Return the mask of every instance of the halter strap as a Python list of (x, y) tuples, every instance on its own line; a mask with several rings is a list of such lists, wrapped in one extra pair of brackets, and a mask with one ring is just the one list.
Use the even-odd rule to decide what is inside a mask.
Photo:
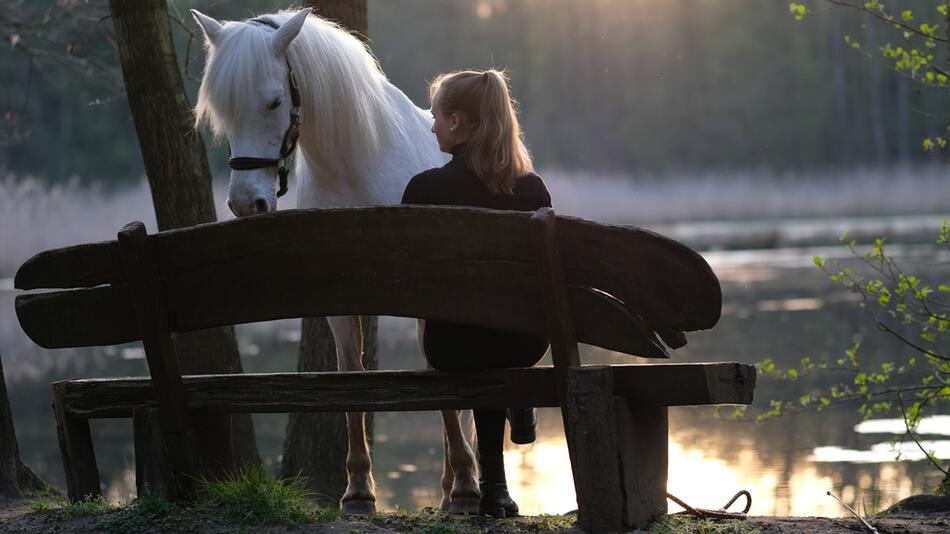
[[(279, 188), (277, 192), (277, 197), (283, 196), (287, 191), (287, 178), (289, 171), (286, 167), (286, 159), (290, 157), (296, 149), (301, 122), (299, 111), (302, 100), (300, 90), (288, 59), (287, 58), (288, 82), (291, 100), (290, 123), (283, 137), (278, 158), (236, 157), (229, 157), (229, 167), (234, 170), (244, 171), (272, 167), (276, 167), (279, 181)], [(265, 18), (256, 18), (249, 21), (270, 27), (276, 30), (280, 27), (274, 20)]]

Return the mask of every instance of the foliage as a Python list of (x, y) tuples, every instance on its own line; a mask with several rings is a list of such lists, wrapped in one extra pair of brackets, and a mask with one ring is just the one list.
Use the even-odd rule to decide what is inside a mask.
[(652, 525), (650, 530), (651, 534), (758, 534), (762, 530), (754, 528), (739, 520), (722, 520), (700, 519), (682, 515), (669, 515)]
[[(947, 55), (947, 48), (950, 44), (950, 3), (946, 0), (928, 0), (922, 3), (903, 0), (889, 6), (879, 0), (823, 0), (829, 3), (858, 10), (882, 22), (892, 29), (896, 42), (888, 41), (878, 46), (880, 56), (896, 74), (911, 81), (921, 87), (943, 89), (950, 88), (950, 76), (946, 64), (950, 59)], [(926, 152), (936, 155), (949, 162), (948, 149), (950, 142), (950, 126), (946, 126), (941, 133), (924, 137), (922, 147)], [(788, 9), (796, 20), (803, 20), (810, 11), (805, 4), (791, 2)], [(842, 38), (848, 46), (870, 58), (874, 57), (865, 50), (859, 39), (847, 34)], [(927, 6), (923, 9), (915, 9), (917, 5)], [(943, 56), (934, 55), (941, 49)]]
[[(875, 273), (869, 279), (835, 263), (833, 267), (817, 256), (814, 263), (836, 282), (860, 296), (862, 308), (868, 310), (878, 328), (897, 339), (912, 352), (912, 356), (898, 357), (874, 369), (859, 360), (857, 343), (833, 367), (803, 359), (799, 369), (778, 370), (769, 359), (761, 363), (761, 370), (782, 379), (795, 380), (803, 374), (819, 370), (839, 370), (853, 376), (851, 382), (838, 384), (827, 391), (802, 395), (793, 409), (823, 409), (832, 405), (857, 401), (864, 417), (899, 410), (908, 436), (912, 438), (934, 467), (944, 473), (944, 479), (936, 490), (938, 494), (950, 495), (950, 465), (945, 468), (935, 456), (920, 443), (916, 431), (925, 412), (950, 399), (950, 345), (946, 339), (950, 326), (950, 285), (940, 284), (935, 290), (918, 277), (903, 270), (886, 251), (884, 238), (879, 238), (862, 256), (857, 250), (857, 244), (843, 235), (842, 240), (853, 254)], [(899, 76), (914, 81), (920, 88), (950, 89), (950, 73), (939, 65), (950, 63), (950, 0), (903, 0), (889, 6), (879, 0), (823, 0), (828, 3), (860, 11), (888, 25), (900, 40), (896, 45), (889, 41), (879, 47), (880, 55)], [(926, 137), (922, 143), (924, 150), (949, 163), (950, 126), (945, 126), (942, 133)], [(789, 403), (772, 399), (769, 411), (759, 417), (773, 417), (789, 410)], [(946, 219), (938, 233), (937, 246), (950, 252)], [(790, 3), (789, 10), (797, 21), (811, 11), (803, 4)], [(846, 33), (844, 40), (853, 49), (865, 53), (860, 42)]]
[[(877, 366), (861, 359), (858, 342), (833, 362), (817, 362), (805, 357), (796, 368), (780, 369), (769, 358), (759, 363), (759, 371), (779, 380), (797, 381), (820, 371), (846, 377), (828, 388), (807, 391), (795, 400), (771, 400), (768, 410), (755, 416), (757, 421), (797, 412), (857, 404), (864, 419), (881, 414), (899, 414), (904, 420), (907, 434), (918, 446), (933, 466), (946, 475), (939, 491), (946, 492), (950, 471), (918, 439), (917, 429), (923, 417), (950, 400), (950, 284), (939, 284), (935, 288), (916, 276), (907, 273), (889, 252), (884, 239), (878, 239), (864, 251), (844, 233), (842, 242), (863, 267), (861, 272), (851, 267), (842, 267), (839, 261), (828, 261), (816, 256), (813, 261), (833, 281), (859, 296), (859, 306), (868, 312), (878, 329), (897, 339), (911, 353), (895, 355)], [(950, 253), (950, 238), (946, 219), (939, 230), (936, 242), (937, 252)], [(733, 415), (742, 416), (745, 412), (740, 408)]]

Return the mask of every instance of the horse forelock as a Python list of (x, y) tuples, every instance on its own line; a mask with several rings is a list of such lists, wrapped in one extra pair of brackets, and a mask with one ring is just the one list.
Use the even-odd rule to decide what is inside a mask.
[[(361, 174), (375, 157), (393, 140), (405, 137), (405, 127), (398, 112), (391, 106), (386, 93), (386, 79), (377, 61), (362, 43), (336, 24), (315, 16), (310, 16), (288, 50), (288, 60), (295, 73), (303, 97), (301, 145), (313, 158), (337, 172)], [(274, 31), (265, 25), (246, 22), (227, 22), (218, 43), (208, 48), (208, 58), (195, 109), (197, 124), (207, 123), (216, 137), (223, 135), (231, 125), (238, 124), (244, 112), (253, 108), (257, 85), (267, 76), (277, 58), (270, 45), (269, 35)], [(296, 11), (285, 11), (265, 16), (282, 26)]]

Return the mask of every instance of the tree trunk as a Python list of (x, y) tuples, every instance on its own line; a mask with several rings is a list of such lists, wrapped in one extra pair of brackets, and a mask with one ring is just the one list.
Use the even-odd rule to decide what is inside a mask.
[[(328, 505), (334, 505), (346, 489), (346, 469), (347, 436), (345, 415), (333, 413), (290, 414), (287, 426), (280, 477), (290, 477), (300, 475), (306, 477), (306, 486)], [(334, 371), (338, 369), (335, 348), (330, 329), (324, 317), (302, 319), (302, 323), (298, 365), (298, 371)], [(304, 7), (312, 7), (319, 16), (338, 22), (365, 42), (368, 32), (368, 18), (366, 0), (313, 0), (304, 2)], [(363, 364), (368, 369), (378, 369), (376, 351), (377, 317), (361, 317), (361, 327), (363, 338)], [(373, 414), (366, 414), (366, 433), (371, 445), (373, 433)]]
[(33, 473), (22, 461), (20, 457), (13, 422), (1, 359), (0, 360), (0, 500), (22, 498), (25, 492), (46, 490), (50, 487)]
[(368, 35), (368, 15), (367, 0), (304, 0), (304, 7), (311, 7), (320, 16), (338, 23), (365, 42)]
[[(202, 137), (193, 126), (193, 117), (181, 76), (172, 37), (166, 0), (109, 0), (127, 96), (136, 127), (159, 229), (164, 230), (216, 221), (211, 174)], [(215, 373), (240, 373), (242, 368), (233, 329), (229, 327), (178, 335), (174, 341), (183, 374)], [(253, 424), (249, 415), (234, 415), (232, 419), (232, 439), (235, 461), (238, 466), (261, 463), (254, 438)]]

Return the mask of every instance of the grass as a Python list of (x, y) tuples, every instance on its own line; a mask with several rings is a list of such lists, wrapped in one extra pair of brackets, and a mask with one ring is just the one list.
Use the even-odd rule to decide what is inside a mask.
[(721, 520), (699, 519), (688, 516), (670, 515), (652, 525), (650, 530), (651, 534), (760, 534), (760, 529), (752, 527), (740, 520)]
[(316, 507), (312, 504), (302, 479), (279, 480), (266, 475), (262, 467), (253, 467), (220, 481), (198, 480), (198, 498), (193, 503), (174, 503), (154, 494), (145, 494), (119, 507), (113, 507), (102, 496), (70, 503), (65, 497), (49, 494), (41, 494), (29, 505), (32, 512), (52, 512), (57, 519), (68, 520), (85, 516), (104, 515), (97, 528), (106, 532), (134, 532), (152, 529), (162, 531), (185, 532), (201, 530), (202, 525), (224, 524), (237, 525), (282, 525), (290, 527), (307, 522), (331, 521), (339, 519), (339, 510)]
[(259, 465), (241, 471), (227, 479), (219, 481), (200, 480), (199, 485), (199, 498), (196, 510), (214, 516), (227, 523), (238, 524), (276, 524), (294, 525), (304, 522), (339, 519), (339, 512), (335, 510), (314, 507), (310, 501), (311, 494), (306, 490), (303, 479), (298, 477), (282, 480), (268, 476)]
[(50, 512), (55, 513), (57, 517), (64, 519), (71, 519), (77, 517), (104, 514), (112, 510), (112, 506), (101, 496), (70, 502), (63, 496), (48, 493), (46, 494), (40, 494), (30, 503), (30, 510), (33, 512)]
[[(101, 497), (70, 503), (63, 496), (42, 493), (32, 502), (31, 509), (36, 512), (51, 512), (56, 519), (67, 520), (83, 517), (90, 518), (82, 527), (95, 532), (118, 533), (150, 531), (171, 532), (199, 532), (224, 527), (230, 530), (253, 532), (259, 525), (294, 527), (306, 523), (340, 520), (339, 510), (315, 506), (302, 478), (279, 480), (267, 475), (261, 467), (252, 467), (224, 480), (198, 480), (197, 500), (190, 503), (174, 503), (154, 494), (145, 494), (123, 505), (114, 507)], [(564, 530), (573, 526), (574, 518), (569, 516), (545, 515), (499, 520), (483, 516), (450, 516), (430, 507), (417, 512), (411, 512), (398, 508), (393, 512), (378, 514), (364, 520), (373, 525), (394, 531), (427, 534), (470, 534), (481, 533), (532, 534)], [(734, 532), (723, 530), (711, 532)]]

